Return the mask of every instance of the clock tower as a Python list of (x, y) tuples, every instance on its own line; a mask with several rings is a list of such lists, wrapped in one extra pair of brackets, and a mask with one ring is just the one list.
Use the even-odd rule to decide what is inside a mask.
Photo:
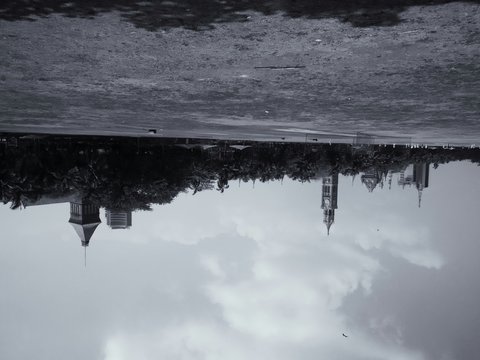
[(327, 228), (327, 234), (329, 234), (330, 227), (334, 223), (335, 215), (335, 209), (337, 209), (338, 183), (338, 172), (327, 177), (323, 177), (322, 182), (322, 207), (323, 211), (324, 219), (323, 221)]

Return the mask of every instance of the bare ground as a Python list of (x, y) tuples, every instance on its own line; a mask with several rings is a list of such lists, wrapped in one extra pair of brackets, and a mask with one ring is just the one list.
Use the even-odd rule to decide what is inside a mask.
[(106, 133), (144, 134), (148, 128), (159, 129), (158, 135), (174, 135), (244, 138), (298, 139), (305, 131), (341, 134), (352, 134), (358, 131), (381, 135), (410, 136), (414, 141), (480, 143), (480, 4), (453, 2), (444, 5), (407, 7), (399, 14), (400, 22), (386, 26), (356, 26), (333, 17), (315, 18), (285, 16), (281, 11), (269, 15), (252, 11), (241, 14), (245, 20), (216, 23), (209, 28), (192, 30), (184, 27), (168, 27), (151, 30), (136, 26), (117, 11), (101, 13), (90, 19), (52, 14), (46, 17), (33, 17), (34, 21), (0, 21), (0, 131), (28, 131), (101, 134)]

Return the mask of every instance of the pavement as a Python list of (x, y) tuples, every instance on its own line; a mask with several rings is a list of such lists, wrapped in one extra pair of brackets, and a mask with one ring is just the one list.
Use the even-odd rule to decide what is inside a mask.
[(18, 2), (6, 0), (0, 7), (0, 131), (18, 131), (55, 133), (148, 135), (148, 129), (156, 129), (159, 136), (207, 137), (296, 141), (321, 137), (325, 141), (351, 137), (359, 131), (385, 138), (403, 137), (421, 143), (480, 143), (480, 3), (449, 1), (327, 1), (320, 4), (314, 1), (179, 1), (62, 1)]

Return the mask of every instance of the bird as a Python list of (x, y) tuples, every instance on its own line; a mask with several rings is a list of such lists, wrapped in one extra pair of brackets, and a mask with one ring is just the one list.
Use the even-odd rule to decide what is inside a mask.
[(342, 332), (342, 336), (346, 338), (349, 337), (343, 333)]

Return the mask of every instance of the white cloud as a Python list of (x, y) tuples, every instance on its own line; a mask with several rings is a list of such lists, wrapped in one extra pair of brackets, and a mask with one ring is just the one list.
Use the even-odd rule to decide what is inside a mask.
[[(431, 236), (430, 230), (425, 226), (414, 224), (409, 224), (404, 218), (390, 214), (377, 214), (376, 221), (381, 224), (381, 230), (373, 228), (360, 220), (353, 218), (351, 221), (351, 227), (338, 230), (340, 237), (352, 239), (363, 249), (369, 251), (373, 249), (378, 250), (386, 250), (392, 255), (403, 259), (415, 265), (433, 269), (439, 269), (444, 265), (445, 261), (443, 257), (439, 252), (432, 249)], [(356, 229), (356, 233), (352, 233), (348, 230), (352, 228)]]
[[(384, 338), (376, 339), (364, 329), (356, 328), (341, 312), (341, 307), (348, 296), (358, 292), (366, 297), (371, 293), (375, 277), (383, 268), (370, 250), (383, 249), (416, 265), (436, 268), (442, 264), (441, 259), (422, 241), (429, 235), (425, 231), (407, 227), (395, 218), (381, 218), (383, 233), (369, 230), (361, 216), (351, 219), (351, 226), (335, 231), (337, 235), (325, 238), (319, 201), (311, 201), (312, 194), (320, 190), (319, 183), (299, 185), (288, 181), (283, 185), (298, 196), (289, 199), (288, 192), (279, 191), (277, 184), (266, 187), (260, 183), (254, 192), (241, 189), (236, 192), (200, 194), (209, 204), (208, 213), (201, 213), (201, 205), (188, 206), (187, 212), (164, 223), (161, 232), (171, 241), (200, 245), (198, 264), (211, 275), (200, 286), (204, 297), (215, 306), (216, 312), (208, 315), (202, 314), (179, 323), (167, 324), (155, 335), (122, 335), (109, 340), (106, 360), (121, 360), (118, 354), (139, 359), (171, 358), (180, 359), (231, 359), (262, 358), (280, 360), (298, 356), (335, 359), (422, 359), (421, 355), (401, 347), (402, 336), (393, 318), (387, 322), (377, 318), (376, 329), (384, 329)], [(205, 246), (215, 238), (215, 245), (230, 238), (238, 239), (236, 247), (254, 243), (252, 251), (243, 252), (238, 248), (239, 253), (233, 258), (226, 253), (227, 249), (217, 246)], [(238, 276), (239, 267), (233, 261), (243, 264), (243, 276)], [(186, 195), (181, 195), (177, 205), (184, 209), (182, 202)], [(349, 334), (348, 342), (349, 346), (345, 347), (344, 331)], [(187, 222), (187, 226), (180, 227), (178, 221)], [(289, 211), (282, 211), (287, 203)], [(265, 353), (259, 357), (259, 348)]]
[[(276, 201), (280, 202), (286, 199), (274, 199), (270, 202), (259, 199), (254, 212), (248, 203), (248, 198), (231, 208), (217, 213), (228, 214), (230, 223), (223, 216), (216, 237), (234, 237), (246, 243), (254, 243), (253, 251), (238, 253), (234, 260), (248, 266), (243, 271), (243, 276), (235, 276), (239, 268), (232, 265), (232, 258), (220, 247), (199, 248), (199, 263), (210, 275), (202, 286), (204, 296), (215, 305), (216, 312), (208, 315), (202, 314), (179, 323), (167, 324), (157, 334), (123, 335), (111, 338), (107, 345), (107, 360), (172, 358), (177, 359), (201, 359), (212, 360), (257, 358), (281, 360), (299, 356), (335, 359), (421, 359), (420, 355), (402, 348), (395, 341), (387, 345), (371, 337), (361, 329), (357, 329), (339, 311), (346, 297), (358, 291), (366, 296), (370, 293), (375, 276), (382, 270), (379, 262), (354, 243), (336, 242), (321, 237), (321, 223), (318, 212), (281, 212), (274, 210)], [(197, 243), (205, 246), (210, 240), (204, 237), (201, 242), (197, 237)], [(348, 347), (345, 346), (344, 331), (349, 334)], [(222, 233), (226, 227), (232, 229), (228, 235)]]

